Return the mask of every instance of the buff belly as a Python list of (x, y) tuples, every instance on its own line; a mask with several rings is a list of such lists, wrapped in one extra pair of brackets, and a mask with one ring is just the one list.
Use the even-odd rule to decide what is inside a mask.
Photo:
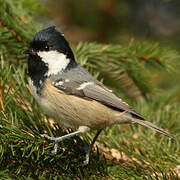
[(74, 96), (75, 95), (68, 95), (63, 92), (52, 86), (50, 82), (46, 81), (45, 86), (42, 92), (42, 95), (40, 96), (37, 95), (31, 86), (32, 92), (35, 98), (39, 104), (46, 114), (52, 117), (56, 120), (56, 122), (66, 127), (77, 128), (81, 126), (86, 126), (92, 129), (101, 129), (106, 127), (107, 126), (117, 123), (123, 123), (127, 121), (128, 117), (125, 113), (122, 113), (114, 110), (94, 100), (89, 100)]

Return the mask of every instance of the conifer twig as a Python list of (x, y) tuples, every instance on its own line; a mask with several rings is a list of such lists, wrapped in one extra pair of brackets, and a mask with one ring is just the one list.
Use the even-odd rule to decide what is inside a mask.
[(1, 109), (1, 111), (5, 118), (7, 119), (7, 117), (5, 113), (5, 109), (4, 104), (2, 98), (2, 90), (0, 85), (0, 102), (2, 111)]

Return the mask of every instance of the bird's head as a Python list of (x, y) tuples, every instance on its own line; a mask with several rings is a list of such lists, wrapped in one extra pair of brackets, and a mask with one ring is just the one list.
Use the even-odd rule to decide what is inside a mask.
[(35, 34), (31, 42), (29, 47), (24, 53), (29, 55), (28, 60), (29, 71), (35, 71), (37, 72), (46, 69), (46, 74), (49, 75), (56, 74), (62, 71), (72, 67), (76, 64), (73, 53), (68, 43), (64, 37), (60, 32), (56, 30), (55, 26), (52, 26), (42, 30)]

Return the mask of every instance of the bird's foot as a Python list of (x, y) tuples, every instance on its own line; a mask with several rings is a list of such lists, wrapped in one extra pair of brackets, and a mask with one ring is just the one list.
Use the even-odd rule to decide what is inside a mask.
[(56, 142), (58, 138), (53, 137), (49, 136), (46, 134), (41, 134), (40, 136), (49, 140)]
[(86, 157), (85, 155), (86, 159), (83, 161), (83, 166), (87, 166), (89, 163), (90, 156), (90, 152), (88, 152), (90, 151), (86, 152)]
[(55, 156), (57, 154), (58, 146), (58, 141), (57, 143), (58, 138), (53, 137), (49, 136), (46, 134), (41, 134), (41, 138), (42, 137), (55, 142), (55, 144), (52, 151), (50, 155), (53, 156)]

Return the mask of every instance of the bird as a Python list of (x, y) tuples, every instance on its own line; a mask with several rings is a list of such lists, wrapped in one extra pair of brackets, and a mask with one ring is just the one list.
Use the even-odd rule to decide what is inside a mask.
[(41, 30), (35, 34), (30, 43), (28, 49), (24, 50), (24, 54), (28, 55), (28, 78), (29, 86), (33, 95), (37, 102), (44, 112), (62, 126), (74, 129), (74, 131), (61, 137), (52, 137), (42, 133), (41, 137), (48, 139), (54, 142), (54, 146), (53, 155), (57, 154), (59, 142), (65, 139), (70, 138), (82, 133), (85, 133), (91, 130), (96, 130), (97, 132), (90, 145), (86, 153), (85, 159), (83, 164), (88, 165), (91, 152), (94, 144), (102, 130), (107, 127), (114, 124), (135, 123), (145, 126), (167, 136), (172, 139), (176, 138), (165, 130), (157, 126), (146, 120), (143, 116), (138, 113), (112, 91), (94, 77), (84, 68), (79, 64), (77, 62), (69, 44), (62, 33), (54, 26), (49, 27)]

